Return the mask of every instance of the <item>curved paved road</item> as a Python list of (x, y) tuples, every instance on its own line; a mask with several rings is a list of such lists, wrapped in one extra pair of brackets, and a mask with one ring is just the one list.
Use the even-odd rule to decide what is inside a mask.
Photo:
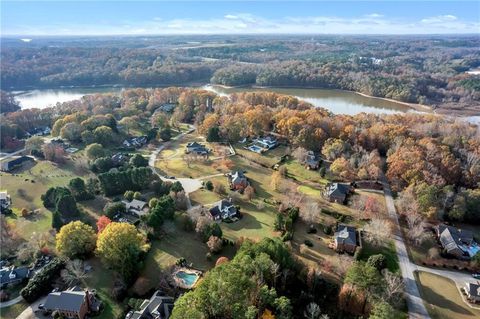
[(0, 308), (3, 308), (8, 307), (12, 305), (16, 304), (23, 300), (23, 298), (21, 296), (17, 296), (16, 298), (6, 301), (2, 302), (0, 302)]

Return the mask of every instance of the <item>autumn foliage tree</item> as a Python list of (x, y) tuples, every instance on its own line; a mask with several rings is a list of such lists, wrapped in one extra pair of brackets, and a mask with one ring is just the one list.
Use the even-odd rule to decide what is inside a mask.
[(108, 223), (109, 225), (112, 221), (112, 220), (106, 216), (100, 216), (96, 223), (97, 229), (99, 234), (100, 233), (107, 227)]
[(85, 257), (95, 249), (96, 239), (95, 233), (92, 227), (79, 221), (74, 221), (67, 224), (62, 227), (56, 236), (56, 249), (58, 253), (71, 259)]

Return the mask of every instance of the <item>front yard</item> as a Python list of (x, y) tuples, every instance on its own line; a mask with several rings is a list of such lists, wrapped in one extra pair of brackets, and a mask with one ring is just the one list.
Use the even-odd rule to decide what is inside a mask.
[(415, 274), (422, 298), (432, 319), (472, 319), (480, 317), (480, 310), (473, 309), (469, 307), (464, 303), (454, 282), (449, 279), (437, 275), (424, 272), (419, 272)]

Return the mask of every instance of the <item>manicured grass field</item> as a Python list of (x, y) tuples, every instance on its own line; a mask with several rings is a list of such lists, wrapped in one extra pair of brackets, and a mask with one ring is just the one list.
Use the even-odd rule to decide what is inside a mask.
[(235, 147), (236, 152), (246, 158), (266, 166), (271, 167), (280, 161), (281, 156), (285, 155), (286, 151), (286, 146), (279, 146), (271, 150), (266, 151), (265, 153), (259, 154), (251, 151), (244, 148), (245, 145), (241, 144), (237, 144)]
[(326, 185), (329, 181), (321, 176), (318, 170), (309, 170), (307, 169), (297, 161), (293, 159), (289, 159), (284, 165), (282, 165), (286, 167), (288, 176), (289, 176), (299, 181), (309, 181), (321, 184)]
[(424, 272), (416, 272), (417, 283), (419, 283), (420, 292), (429, 313), (433, 319), (469, 319), (480, 318), (480, 310), (473, 309), (469, 307), (464, 303), (454, 282), (449, 279), (437, 275)]

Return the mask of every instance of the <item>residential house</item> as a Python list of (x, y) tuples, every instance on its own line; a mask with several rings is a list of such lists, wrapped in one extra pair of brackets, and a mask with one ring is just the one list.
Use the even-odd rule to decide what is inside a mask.
[(339, 225), (336, 232), (334, 234), (334, 247), (336, 251), (341, 252), (345, 252), (354, 254), (357, 246), (357, 239), (356, 230), (354, 227), (345, 225)]
[(348, 195), (352, 192), (352, 188), (349, 186), (344, 184), (336, 183), (330, 183), (325, 186), (324, 196), (331, 202), (339, 203), (344, 204)]
[(161, 105), (156, 111), (161, 111), (167, 113), (171, 113), (175, 109), (176, 105), (175, 103), (165, 103)]
[(30, 161), (34, 161), (34, 158), (29, 156), (14, 156), (6, 159), (1, 162), (1, 164), (0, 168), (2, 171), (9, 172), (16, 168), (20, 167), (26, 162)]
[(320, 165), (320, 158), (312, 151), (308, 151), (306, 156), (305, 163), (305, 167), (310, 170), (315, 170), (319, 169)]
[(120, 165), (127, 161), (128, 161), (129, 157), (128, 155), (121, 153), (117, 153), (113, 155), (112, 155), (111, 159), (116, 165)]
[(210, 208), (209, 213), (211, 218), (215, 221), (219, 221), (234, 217), (236, 216), (238, 212), (236, 208), (232, 202), (231, 199), (222, 199), (214, 204), (212, 208)]
[(460, 259), (469, 259), (475, 255), (476, 253), (480, 251), (480, 247), (478, 245), (475, 241), (472, 232), (467, 230), (458, 229), (454, 227), (443, 224), (441, 224), (436, 227), (436, 233), (442, 247), (446, 253)]
[(202, 155), (203, 156), (208, 155), (209, 151), (204, 145), (197, 142), (191, 142), (187, 144), (185, 152), (187, 154), (193, 153), (198, 155)]
[(124, 140), (122, 144), (123, 144), (124, 147), (132, 148), (130, 147), (139, 148), (145, 145), (148, 141), (148, 140), (147, 136), (138, 136), (140, 137), (135, 137), (128, 139)]
[(21, 267), (15, 268), (15, 266), (9, 266), (11, 267), (6, 267), (1, 269), (0, 272), (0, 286), (2, 289), (9, 286), (15, 285), (27, 280), (30, 276), (31, 272), (29, 268), (27, 267)]
[(267, 150), (273, 149), (274, 148), (278, 145), (278, 141), (277, 140), (274, 136), (269, 135), (267, 136), (262, 138), (258, 138), (255, 140), (255, 144)]
[(45, 127), (41, 127), (35, 128), (27, 132), (27, 136), (41, 136), (48, 135), (52, 132), (51, 131), (50, 127), (46, 126)]
[(12, 203), (11, 198), (7, 191), (0, 191), (0, 213), (4, 212), (4, 211), (9, 209)]
[(174, 306), (174, 298), (166, 296), (162, 296), (160, 291), (156, 291), (150, 299), (146, 299), (140, 306), (140, 310), (135, 311), (131, 311), (126, 315), (125, 319), (167, 319), (169, 318)]
[(65, 291), (57, 292), (53, 292), (48, 295), (44, 304), (39, 306), (39, 308), (49, 312), (55, 311), (64, 317), (69, 318), (73, 318), (84, 319), (89, 314), (93, 312), (98, 312), (101, 304), (95, 299), (94, 295), (87, 290), (84, 290), (76, 286)]
[(243, 191), (249, 184), (248, 180), (242, 171), (234, 171), (232, 172), (227, 174), (227, 176), (231, 190), (236, 190)]
[(125, 204), (127, 212), (128, 212), (138, 218), (147, 214), (148, 212), (148, 203), (140, 200), (134, 199), (131, 201), (125, 201), (127, 200), (121, 201)]
[(479, 282), (475, 283), (467, 282), (465, 288), (465, 292), (467, 296), (467, 299), (475, 303), (480, 302), (480, 284)]

